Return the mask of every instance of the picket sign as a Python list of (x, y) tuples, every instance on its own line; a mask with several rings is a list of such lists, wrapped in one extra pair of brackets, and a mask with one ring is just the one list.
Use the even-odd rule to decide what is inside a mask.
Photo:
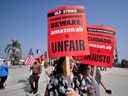
[(48, 13), (48, 54), (49, 58), (55, 58), (67, 56), (74, 56), (85, 55), (89, 54), (88, 36), (87, 29), (87, 22), (84, 10), (84, 7), (82, 6), (64, 5), (66, 6), (60, 6), (49, 10)]

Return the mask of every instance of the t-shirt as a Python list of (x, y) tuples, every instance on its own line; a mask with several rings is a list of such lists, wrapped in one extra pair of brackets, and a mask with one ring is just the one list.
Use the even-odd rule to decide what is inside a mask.
[(3, 77), (8, 75), (8, 65), (6, 64), (1, 64), (0, 67), (0, 77)]
[(40, 74), (41, 72), (41, 65), (39, 64), (34, 64), (31, 69), (32, 69), (32, 73), (35, 74)]
[(70, 87), (71, 88), (74, 89), (74, 85), (73, 80), (72, 82), (71, 80), (69, 85), (69, 81), (67, 81), (64, 77), (63, 75), (62, 77), (62, 75), (58, 73), (59, 74), (53, 74), (55, 75), (51, 76), (50, 81), (48, 85), (48, 96), (66, 96), (66, 93)]

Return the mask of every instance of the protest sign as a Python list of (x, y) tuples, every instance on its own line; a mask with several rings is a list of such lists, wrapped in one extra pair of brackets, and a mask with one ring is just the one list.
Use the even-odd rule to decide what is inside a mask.
[(49, 10), (48, 13), (48, 54), (50, 58), (53, 58), (65, 56), (71, 56), (84, 55), (89, 53), (89, 50), (87, 38), (87, 26), (84, 12), (84, 8), (81, 6), (61, 6), (54, 9)]
[(82, 63), (92, 65), (103, 67), (112, 67), (113, 59), (113, 55), (115, 54), (113, 54), (115, 46), (115, 34), (116, 30), (112, 27), (110, 26), (106, 26), (90, 25), (92, 26), (88, 26), (88, 38), (90, 53), (90, 55), (78, 56), (73, 58), (80, 60)]

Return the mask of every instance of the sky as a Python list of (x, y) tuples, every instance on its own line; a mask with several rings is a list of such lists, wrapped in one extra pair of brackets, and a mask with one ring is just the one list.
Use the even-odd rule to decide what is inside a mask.
[(97, 24), (110, 25), (117, 29), (116, 36), (117, 42), (118, 54), (120, 59), (127, 58), (128, 60), (128, 50), (127, 52), (128, 46), (128, 42), (127, 44), (128, 38), (127, 39), (128, 33), (127, 34), (128, 29), (128, 18), (127, 20), (128, 14), (127, 10), (128, 8), (128, 1), (126, 0), (0, 0), (0, 46), (1, 54), (3, 53), (2, 52), (6, 46), (12, 39), (17, 40), (21, 43), (23, 49), (23, 53), (27, 53), (31, 47), (34, 51), (37, 49), (41, 49), (39, 50), (43, 51), (47, 50), (47, 14), (48, 10), (56, 7), (62, 5), (83, 5), (85, 8), (86, 16), (88, 24)]

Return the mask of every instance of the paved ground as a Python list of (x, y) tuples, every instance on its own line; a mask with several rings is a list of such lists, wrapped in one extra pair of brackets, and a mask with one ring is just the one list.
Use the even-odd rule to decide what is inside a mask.
[[(6, 88), (4, 90), (0, 90), (0, 96), (26, 96), (26, 93), (27, 89), (26, 85), (28, 85), (27, 80), (28, 77), (30, 73), (27, 68), (23, 66), (23, 67), (10, 68), (10, 72), (9, 77), (7, 81)], [(112, 93), (114, 93), (110, 96), (128, 96), (127, 94), (128, 92), (128, 69), (122, 68), (124, 69), (120, 68), (113, 68), (107, 71), (107, 72), (102, 74), (103, 76), (103, 80), (105, 83), (107, 87), (112, 89)], [(104, 91), (101, 87), (101, 91), (102, 95), (100, 96), (105, 96)], [(45, 86), (43, 82), (42, 84), (39, 85)], [(106, 96), (108, 96), (107, 94)]]
[(10, 68), (9, 72), (9, 76), (6, 84), (6, 88), (4, 90), (0, 90), (0, 96), (25, 96), (25, 89), (26, 81), (29, 75), (29, 71), (26, 71), (28, 70), (24, 67), (22, 67), (16, 66), (18, 67)]
[[(103, 78), (104, 76), (103, 80), (107, 86), (108, 88), (112, 89), (112, 95), (111, 96), (128, 96), (128, 68), (111, 68), (113, 69), (109, 70), (109, 72), (103, 74)], [(104, 93), (104, 91), (102, 88), (101, 92)], [(102, 95), (102, 96), (106, 96), (105, 95)], [(106, 95), (107, 96), (108, 96), (110, 95)]]
[[(28, 77), (29, 77), (31, 73), (27, 67), (23, 66), (22, 67), (20, 66), (15, 66), (17, 67), (10, 68), (9, 71), (9, 76), (6, 84), (6, 88), (2, 90), (0, 90), (0, 96), (29, 96), (27, 95), (29, 90), (30, 90), (30, 86), (27, 85), (29, 85), (28, 81)], [(42, 78), (41, 81), (42, 82), (38, 82), (40, 83), (38, 84), (42, 86), (39, 86), (39, 90), (38, 94), (41, 90), (44, 94), (43, 90), (45, 89), (46, 82), (47, 83), (46, 79)], [(41, 76), (43, 77), (45, 76), (43, 72), (42, 72)]]

